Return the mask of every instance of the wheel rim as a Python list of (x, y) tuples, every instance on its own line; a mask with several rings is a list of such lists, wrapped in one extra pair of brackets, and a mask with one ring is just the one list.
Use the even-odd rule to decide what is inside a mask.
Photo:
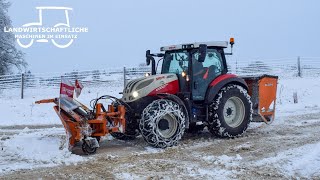
[(176, 133), (178, 126), (177, 120), (175, 116), (171, 114), (166, 114), (166, 115), (160, 118), (157, 123), (157, 129), (160, 135), (165, 138), (169, 138), (171, 137)]
[(226, 102), (223, 109), (224, 119), (228, 126), (233, 127), (233, 128), (237, 127), (243, 122), (244, 118), (245, 111), (245, 107), (241, 99), (237, 97), (230, 97)]

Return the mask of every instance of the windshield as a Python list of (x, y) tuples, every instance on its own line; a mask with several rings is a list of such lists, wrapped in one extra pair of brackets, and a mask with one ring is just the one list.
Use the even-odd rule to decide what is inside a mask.
[(185, 50), (182, 50), (178, 51), (166, 52), (163, 62), (162, 69), (162, 74), (169, 73), (181, 74), (183, 71), (187, 71), (188, 70), (188, 66), (190, 55), (189, 57), (189, 52)]

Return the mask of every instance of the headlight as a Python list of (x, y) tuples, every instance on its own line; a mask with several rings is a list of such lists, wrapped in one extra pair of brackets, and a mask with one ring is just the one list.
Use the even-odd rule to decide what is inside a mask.
[(151, 76), (150, 75), (150, 73), (145, 73), (145, 77)]
[(137, 98), (139, 94), (138, 93), (137, 91), (134, 91), (132, 94), (133, 97), (136, 98)]
[(183, 76), (181, 77), (185, 77), (187, 75), (186, 72), (183, 71), (181, 75)]

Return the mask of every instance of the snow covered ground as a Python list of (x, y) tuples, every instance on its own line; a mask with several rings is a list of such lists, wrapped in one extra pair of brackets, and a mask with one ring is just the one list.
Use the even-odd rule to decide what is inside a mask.
[[(260, 123), (252, 123), (244, 137), (230, 140), (212, 138), (208, 133), (195, 137), (186, 137), (179, 146), (165, 149), (156, 149), (148, 147), (141, 138), (132, 142), (127, 142), (105, 139), (101, 145), (97, 155), (91, 156), (81, 156), (69, 153), (63, 146), (64, 138), (64, 130), (60, 125), (60, 121), (52, 108), (52, 104), (35, 105), (34, 101), (45, 98), (52, 98), (58, 96), (59, 89), (45, 89), (27, 90), (25, 99), (21, 100), (18, 96), (19, 90), (14, 90), (0, 94), (0, 107), (1, 111), (0, 124), (0, 146), (1, 150), (0, 163), (0, 175), (14, 178), (15, 174), (19, 175), (21, 169), (31, 169), (46, 167), (59, 166), (55, 169), (45, 169), (38, 172), (29, 170), (29, 178), (45, 177), (48, 172), (63, 172), (67, 173), (78, 172), (74, 167), (82, 168), (93, 165), (103, 169), (114, 177), (120, 179), (132, 179), (153, 177), (182, 178), (228, 179), (252, 177), (296, 178), (320, 178), (320, 129), (320, 83), (320, 77), (312, 78), (303, 78), (279, 79), (275, 122), (270, 126)], [(109, 87), (85, 88), (79, 100), (88, 106), (91, 99), (106, 94), (117, 96), (122, 89), (122, 85)], [(101, 162), (101, 158), (114, 163), (114, 168), (109, 169)], [(298, 104), (293, 103), (293, 92), (298, 94)], [(73, 177), (67, 176), (53, 176), (54, 178)], [(89, 165), (78, 165), (90, 161)], [(36, 127), (40, 125), (47, 126), (44, 128)], [(69, 168), (58, 169), (62, 166)]]
[[(309, 113), (316, 111), (320, 108), (320, 98), (319, 94), (320, 90), (320, 77), (307, 77), (305, 78), (295, 78), (279, 79), (278, 85), (277, 98), (277, 117), (281, 116), (294, 115)], [(296, 92), (298, 96), (298, 103), (296, 104), (293, 103), (293, 94)]]
[(281, 152), (273, 157), (268, 157), (258, 161), (256, 164), (257, 166), (266, 165), (273, 165), (283, 173), (289, 177), (299, 176), (300, 177), (309, 178), (312, 176), (310, 175), (320, 177), (320, 142), (312, 144), (306, 144), (306, 145), (291, 149)]
[[(85, 158), (73, 154), (66, 148), (65, 143), (65, 132), (63, 128), (52, 128), (38, 129), (34, 130), (27, 128), (23, 128), (25, 129), (19, 131), (15, 130), (12, 130), (11, 133), (17, 133), (16, 135), (10, 136), (3, 134), (0, 142), (2, 150), (0, 158), (0, 174), (13, 171), (19, 169), (31, 169), (39, 167), (49, 167), (63, 164), (67, 165), (72, 164), (77, 164), (77, 162), (84, 161)], [(6, 132), (11, 132), (7, 130)]]

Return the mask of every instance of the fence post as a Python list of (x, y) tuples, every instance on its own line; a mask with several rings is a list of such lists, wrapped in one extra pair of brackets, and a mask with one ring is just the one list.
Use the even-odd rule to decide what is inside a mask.
[(294, 92), (293, 94), (294, 104), (297, 104), (298, 102), (298, 97), (297, 92)]
[(24, 84), (25, 78), (24, 77), (24, 73), (22, 73), (21, 76), (21, 99), (25, 98), (24, 97)]
[(123, 72), (124, 82), (124, 86), (125, 88), (127, 84), (126, 73), (127, 75), (126, 68), (127, 67), (124, 67)]
[(301, 77), (301, 66), (300, 57), (299, 55), (297, 61), (298, 73), (298, 77)]
[(236, 58), (236, 68), (235, 73), (238, 74), (238, 63)]

